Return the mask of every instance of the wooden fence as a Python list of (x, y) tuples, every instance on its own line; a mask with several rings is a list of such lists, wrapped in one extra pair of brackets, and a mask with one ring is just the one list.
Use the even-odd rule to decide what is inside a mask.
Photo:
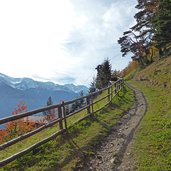
[[(57, 109), (58, 111), (58, 118), (57, 118), (50, 122), (43, 125), (38, 128), (18, 137), (11, 140), (2, 144), (0, 144), (0, 151), (1, 151), (17, 143), (18, 142), (23, 140), (41, 131), (54, 125), (58, 123), (59, 127), (59, 130), (48, 137), (17, 153), (16, 153), (9, 157), (0, 161), (0, 167), (4, 166), (18, 158), (28, 153), (42, 145), (55, 138), (62, 133), (66, 131), (68, 127), (67, 124), (68, 118), (69, 118), (74, 115), (75, 115), (84, 110), (88, 111), (87, 112), (86, 116), (83, 117), (78, 120), (77, 120), (71, 125), (69, 127), (76, 123), (77, 123), (93, 114), (94, 113), (99, 111), (102, 109), (112, 101), (113, 97), (117, 95), (122, 88), (123, 86), (123, 81), (121, 78), (117, 78), (119, 79), (106, 88), (100, 90), (96, 92), (90, 94), (70, 101), (64, 102), (60, 103), (62, 104), (53, 105), (46, 107), (45, 107), (31, 111), (4, 118), (0, 119), (0, 124), (4, 124), (15, 120), (30, 116), (53, 109)], [(66, 106), (80, 100), (84, 100), (86, 102), (84, 106), (77, 110), (73, 112), (66, 115)], [(95, 110), (94, 105), (103, 100), (107, 98), (107, 103), (103, 106)], [(99, 99), (93, 97), (96, 97), (104, 91), (108, 94), (104, 96)]]

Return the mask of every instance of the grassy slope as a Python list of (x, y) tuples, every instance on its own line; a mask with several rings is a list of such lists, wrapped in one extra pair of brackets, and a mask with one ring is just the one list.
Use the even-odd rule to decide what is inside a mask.
[(135, 156), (137, 160), (137, 171), (171, 171), (171, 56), (153, 64), (145, 69), (137, 73), (134, 81), (130, 81), (141, 90), (142, 90), (147, 98), (148, 102), (148, 110), (140, 125), (135, 138), (135, 142), (132, 151)]
[[(51, 135), (57, 131), (59, 130), (59, 124), (57, 123), (56, 125), (50, 128), (44, 130), (32, 136), (31, 139), (29, 138), (26, 139), (20, 142), (19, 142), (12, 146), (6, 149), (0, 153), (0, 160), (2, 160), (18, 152), (27, 148), (35, 143), (36, 143), (47, 137)], [(73, 124), (76, 121), (87, 115), (87, 111), (86, 109), (78, 113), (77, 114), (72, 116), (67, 119), (67, 125), (69, 126)], [(95, 110), (99, 108), (105, 104), (107, 103), (107, 98), (97, 103), (94, 107)], [(95, 99), (97, 100), (107, 95), (107, 91), (105, 91), (100, 95)]]
[[(59, 131), (59, 125), (58, 123), (53, 126), (54, 127), (48, 128), (34, 135), (30, 138), (28, 138), (20, 142), (19, 142), (12, 146), (8, 148), (7, 148), (0, 153), (0, 160), (2, 160), (16, 153), (25, 149), (34, 144), (51, 135), (57, 131)], [(72, 116), (67, 119), (67, 125), (69, 126), (73, 124), (76, 121), (87, 115), (87, 111), (86, 109)], [(94, 106), (94, 110), (96, 110), (103, 106), (108, 102), (108, 98), (105, 98), (105, 99), (99, 102), (95, 105)], [(97, 100), (107, 95), (107, 91), (105, 91), (100, 95), (94, 100)]]
[[(113, 102), (110, 106), (105, 108), (102, 111), (95, 114), (91, 117), (86, 119), (75, 125), (68, 131), (69, 134), (57, 137), (56, 139), (42, 146), (34, 152), (27, 155), (13, 162), (0, 170), (28, 170), (26, 171), (33, 170), (55, 170), (60, 169), (69, 171), (73, 168), (84, 155), (90, 155), (94, 152), (92, 147), (98, 143), (100, 139), (103, 139), (109, 132), (111, 127), (116, 123), (119, 116), (131, 106), (134, 100), (132, 91), (127, 89), (126, 88), (125, 93), (121, 93), (114, 98)], [(1, 158), (8, 155), (13, 152), (17, 149), (19, 145), (11, 150), (7, 149), (6, 152), (8, 153), (1, 153)], [(97, 105), (101, 107), (106, 103), (106, 99), (104, 101)], [(54, 129), (49, 129), (48, 132), (54, 132)], [(28, 138), (27, 142), (32, 140)], [(82, 114), (84, 116), (84, 110)]]

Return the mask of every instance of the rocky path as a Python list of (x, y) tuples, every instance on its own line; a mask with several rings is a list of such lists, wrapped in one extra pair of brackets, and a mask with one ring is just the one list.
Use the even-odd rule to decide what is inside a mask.
[(134, 90), (135, 96), (135, 102), (131, 109), (123, 115), (118, 124), (111, 129), (111, 134), (102, 142), (100, 146), (97, 150), (97, 152), (95, 156), (89, 158), (85, 163), (83, 171), (132, 171), (136, 170), (135, 166), (135, 162), (130, 152), (130, 147), (132, 143), (133, 139), (134, 133), (147, 109), (147, 104), (145, 98), (142, 93), (138, 89), (134, 88), (131, 88)]

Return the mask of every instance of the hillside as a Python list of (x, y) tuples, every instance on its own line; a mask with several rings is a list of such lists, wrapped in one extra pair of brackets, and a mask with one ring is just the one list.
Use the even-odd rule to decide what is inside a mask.
[[(98, 168), (102, 170), (103, 168), (109, 168), (108, 163), (114, 168), (125, 171), (125, 168), (134, 168), (131, 170), (144, 171), (169, 171), (171, 167), (171, 104), (171, 57), (167, 57), (155, 62), (144, 69), (131, 73), (131, 77), (129, 76), (128, 83), (141, 90), (146, 98), (148, 105), (147, 109), (141, 109), (146, 102), (142, 102), (140, 96), (137, 96), (135, 101), (132, 92), (132, 90), (127, 89), (114, 98), (112, 104), (100, 112), (96, 113), (92, 118), (88, 118), (72, 127), (68, 130), (68, 134), (57, 138), (56, 141), (52, 141), (44, 145), (35, 152), (34, 156), (30, 153), (19, 160), (17, 160), (6, 166), (1, 170), (18, 170), (16, 169), (33, 170), (70, 170), (77, 169)], [(6, 157), (19, 150), (15, 147), (7, 149), (5, 155), (0, 156), (2, 158)], [(56, 127), (54, 127), (45, 132), (40, 132), (39, 137), (41, 138), (56, 131)], [(121, 117), (124, 111), (127, 116), (122, 117), (128, 119), (129, 114), (131, 117), (130, 122), (121, 122)], [(147, 111), (142, 120), (139, 117), (139, 121), (135, 120), (133, 123), (133, 118), (143, 114), (143, 110)], [(115, 123), (119, 123), (120, 127), (114, 129), (113, 132), (114, 137), (111, 140), (113, 125), (118, 125)], [(136, 112), (132, 115), (126, 112), (131, 107)], [(121, 148), (117, 154), (116, 152), (121, 144), (125, 144), (125, 151)], [(34, 137), (29, 143), (34, 143), (39, 140)], [(105, 160), (111, 154), (112, 159)], [(129, 134), (127, 134), (130, 130), (133, 141)], [(102, 104), (98, 104), (97, 107), (103, 106)], [(136, 106), (132, 106), (136, 100)], [(27, 147), (27, 142), (23, 148)], [(122, 143), (123, 140), (128, 143)], [(18, 144), (19, 147), (22, 144)], [(23, 161), (25, 164), (23, 167)], [(85, 113), (80, 113), (81, 115)]]
[[(133, 105), (134, 101), (134, 96), (132, 91), (126, 86), (122, 91), (115, 95), (111, 103), (103, 109), (90, 115), (85, 119), (76, 124), (71, 125), (81, 118), (87, 114), (87, 108), (75, 115), (74, 115), (67, 119), (68, 128), (66, 132), (60, 136), (36, 149), (20, 158), (12, 162), (0, 169), (4, 171), (7, 170), (11, 171), (18, 170), (67, 170), (65, 171), (73, 170), (74, 167), (76, 170), (83, 166), (82, 163), (86, 159), (96, 153), (95, 148), (99, 145), (101, 141), (106, 139), (107, 136), (112, 132), (113, 126), (119, 124), (120, 119), (125, 115), (127, 110)], [(20, 151), (36, 143), (45, 138), (58, 131), (58, 124), (53, 126), (36, 134), (29, 138), (17, 143), (14, 145), (5, 149), (5, 153), (1, 153), (0, 158), (1, 160), (10, 156), (15, 153)], [(97, 110), (104, 106), (108, 102), (108, 98), (106, 98), (107, 90), (106, 90), (95, 98), (96, 103), (93, 108)], [(99, 99), (103, 99), (100, 102)]]
[(152, 64), (143, 70), (136, 72), (135, 77), (129, 82), (137, 87), (143, 92), (147, 99), (148, 103), (148, 110), (141, 123), (136, 134), (134, 143), (131, 149), (131, 153), (134, 157), (136, 161), (136, 170), (141, 171), (145, 171), (149, 170), (160, 171), (158, 170), (166, 171), (170, 170), (171, 166), (171, 123), (171, 63), (171, 57), (167, 57), (160, 60)]
[(165, 90), (170, 90), (171, 86), (171, 55), (170, 57), (164, 58), (159, 61), (156, 62), (152, 64), (143, 70), (142, 70), (136, 74), (134, 79), (137, 81), (139, 81), (145, 83), (146, 85), (150, 85), (155, 87), (162, 88), (167, 89)]

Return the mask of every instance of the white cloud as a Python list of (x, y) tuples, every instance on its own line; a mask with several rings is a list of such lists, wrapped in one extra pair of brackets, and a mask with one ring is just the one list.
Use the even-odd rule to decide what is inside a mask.
[[(118, 46), (116, 48), (116, 41), (122, 34), (131, 22), (133, 22), (133, 17), (135, 0), (127, 2), (127, 0), (120, 1), (90, 0), (67, 0), (57, 1), (53, 0), (49, 1), (41, 0), (32, 0), (28, 1), (18, 0), (8, 0), (6, 1), (0, 1), (0, 21), (1, 25), (0, 30), (0, 72), (17, 77), (33, 77), (37, 79), (41, 79), (55, 81), (62, 84), (68, 81), (72, 81), (77, 84), (86, 83), (90, 81), (89, 77), (97, 65), (102, 62), (104, 58), (109, 57), (114, 67), (118, 69), (124, 67), (129, 60), (121, 59)], [(115, 54), (119, 55), (116, 58)]]
[[(121, 69), (125, 67), (130, 59), (131, 58), (121, 58), (120, 50), (117, 41), (124, 31), (129, 28), (130, 24), (132, 25), (134, 21), (133, 19), (135, 2), (131, 1), (129, 2), (125, 0), (121, 1), (114, 1), (106, 6), (100, 1), (88, 1), (81, 1), (75, 0), (76, 5), (80, 7), (78, 11), (76, 10), (78, 15), (81, 15), (87, 17), (86, 23), (83, 27), (79, 27), (79, 29), (75, 29), (70, 35), (68, 39), (70, 43), (65, 46), (68, 48), (69, 53), (82, 59), (82, 64), (79, 65), (85, 69), (78, 68), (79, 72), (75, 72), (75, 75), (77, 75), (77, 80), (78, 80), (84, 83), (84, 78), (89, 75), (91, 75), (92, 70), (100, 63), (103, 62), (104, 58), (109, 57), (113, 65), (113, 69)], [(99, 10), (95, 10), (97, 5)]]

